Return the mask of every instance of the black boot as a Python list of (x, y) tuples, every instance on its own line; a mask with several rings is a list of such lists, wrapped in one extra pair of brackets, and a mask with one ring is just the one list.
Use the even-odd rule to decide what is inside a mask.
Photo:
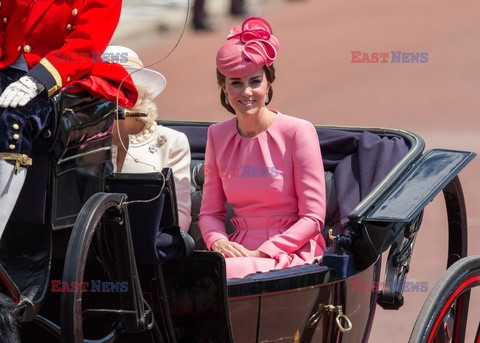
[(247, 11), (245, 7), (244, 0), (232, 0), (231, 3), (231, 7), (230, 11), (231, 15), (236, 16), (243, 17), (247, 16)]
[(210, 24), (209, 25), (206, 19), (205, 6), (204, 7), (205, 1), (203, 0), (195, 0), (193, 11), (193, 19), (192, 23), (193, 25), (193, 29), (199, 31), (211, 31), (213, 30)]

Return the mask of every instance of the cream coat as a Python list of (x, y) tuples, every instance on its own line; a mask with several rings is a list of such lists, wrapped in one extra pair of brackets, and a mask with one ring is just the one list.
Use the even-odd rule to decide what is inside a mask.
[[(136, 173), (160, 171), (166, 167), (172, 168), (175, 183), (180, 226), (187, 232), (191, 223), (190, 172), (190, 164), (191, 158), (188, 140), (184, 133), (159, 125), (153, 122), (151, 126), (145, 129), (138, 134), (134, 135), (129, 135), (129, 143), (128, 152), (122, 170), (125, 173)], [(116, 171), (117, 151), (118, 147), (113, 145), (112, 158), (115, 172)]]

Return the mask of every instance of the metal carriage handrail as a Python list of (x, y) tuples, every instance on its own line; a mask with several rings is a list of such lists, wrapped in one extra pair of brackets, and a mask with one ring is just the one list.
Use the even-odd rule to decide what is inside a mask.
[(409, 151), (396, 165), (393, 169), (389, 171), (385, 178), (376, 186), (371, 190), (367, 196), (360, 201), (348, 216), (349, 219), (353, 221), (359, 221), (393, 186), (399, 179), (423, 153), (425, 146), (424, 140), (417, 134), (413, 132), (401, 129), (382, 128), (362, 127), (323, 126), (317, 126), (326, 129), (334, 129), (346, 131), (366, 131), (382, 135), (394, 135), (399, 136), (405, 140), (409, 146)]

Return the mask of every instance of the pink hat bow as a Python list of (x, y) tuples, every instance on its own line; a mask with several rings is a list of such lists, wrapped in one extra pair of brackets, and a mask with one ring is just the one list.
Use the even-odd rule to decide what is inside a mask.
[(272, 29), (269, 23), (265, 19), (258, 17), (250, 17), (245, 20), (241, 26), (233, 27), (227, 37), (227, 40), (217, 53), (217, 67), (222, 74), (229, 77), (243, 77), (252, 74), (265, 65), (270, 66), (276, 58), (279, 47), (279, 43), (276, 37), (272, 33)]

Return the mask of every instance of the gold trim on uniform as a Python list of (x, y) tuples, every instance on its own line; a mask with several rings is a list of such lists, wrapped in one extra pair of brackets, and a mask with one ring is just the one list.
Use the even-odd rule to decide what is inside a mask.
[(0, 153), (0, 159), (7, 160), (11, 160), (15, 161), (15, 174), (17, 173), (21, 165), (22, 166), (27, 167), (32, 165), (32, 159), (25, 154), (15, 153)]
[(51, 63), (48, 59), (44, 58), (42, 58), (39, 63), (42, 64), (53, 77), (55, 79), (56, 85), (47, 91), (48, 95), (48, 97), (50, 97), (58, 91), (62, 86), (62, 79), (60, 74), (58, 71)]

